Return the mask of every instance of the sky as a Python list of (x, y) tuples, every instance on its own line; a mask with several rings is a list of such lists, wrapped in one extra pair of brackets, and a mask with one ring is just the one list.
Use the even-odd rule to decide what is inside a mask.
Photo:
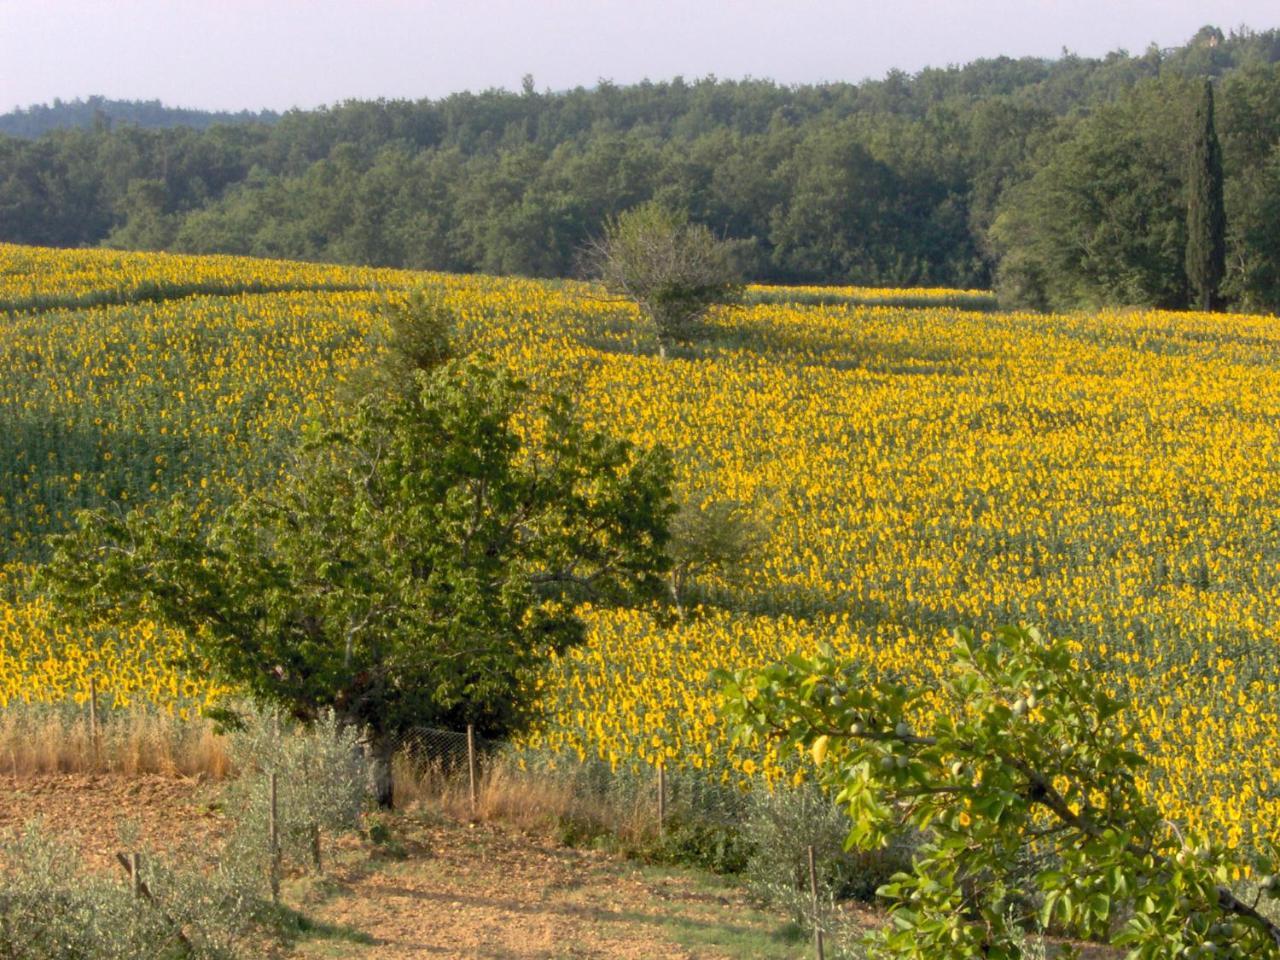
[(1228, 30), (1245, 25), (1258, 30), (1280, 26), (1280, 4), (1268, 0), (767, 0), (265, 0), (0, 0), (0, 110), (97, 94), (124, 99), (158, 99), (169, 105), (210, 109), (306, 109), (350, 99), (439, 97), (462, 90), (519, 89), (523, 75), (532, 74), (538, 89), (561, 90), (606, 79), (621, 84), (675, 77), (768, 78), (785, 84), (875, 79), (896, 68), (910, 73), (996, 55), (1057, 57), (1064, 48), (1084, 57), (1182, 44), (1207, 22)]

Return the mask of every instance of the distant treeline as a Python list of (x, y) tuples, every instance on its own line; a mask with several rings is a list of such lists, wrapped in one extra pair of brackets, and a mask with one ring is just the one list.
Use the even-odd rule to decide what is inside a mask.
[(279, 119), (279, 113), (266, 110), (255, 112), (245, 110), (234, 112), (167, 107), (160, 100), (142, 101), (113, 100), (98, 95), (66, 102), (55, 97), (52, 104), (35, 105), (0, 115), (0, 134), (32, 138), (57, 130), (71, 128), (94, 129), (110, 129), (118, 123), (152, 129), (182, 127), (205, 129), (217, 124), (258, 122), (269, 123)]
[(1217, 122), (1224, 155), (1229, 236), (1227, 298), (1242, 309), (1280, 309), (1280, 31), (1223, 33), (1207, 27), (1182, 48), (1088, 59), (1065, 54), (1057, 60), (1001, 58), (863, 83), (788, 87), (765, 81), (680, 80), (543, 93), (529, 77), (521, 92), (460, 93), (440, 100), (359, 102), (243, 122), (163, 129), (150, 104), (133, 120), (100, 106), (104, 120), (27, 139), (0, 136), (0, 240), (61, 246), (93, 245), (231, 253), (446, 270), (553, 276), (574, 274), (579, 251), (607, 217), (651, 197), (679, 207), (739, 244), (749, 276), (766, 282), (998, 287), (1006, 301), (1049, 307), (1112, 304), (1185, 305), (1185, 179), (1193, 116), (1205, 76), (1217, 78)]

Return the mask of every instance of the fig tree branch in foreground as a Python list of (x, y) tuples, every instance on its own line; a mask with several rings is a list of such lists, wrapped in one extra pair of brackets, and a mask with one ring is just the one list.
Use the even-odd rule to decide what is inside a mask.
[[(1064, 641), (1043, 639), (1035, 630), (1007, 627), (980, 641), (967, 629), (955, 632), (950, 675), (941, 684), (914, 686), (873, 677), (859, 664), (842, 662), (829, 650), (811, 658), (797, 655), (761, 671), (722, 674), (725, 708), (741, 742), (769, 741), (782, 760), (803, 750), (851, 817), (850, 843), (874, 847), (905, 828), (918, 831), (923, 840), (911, 873), (898, 875), (879, 892), (889, 900), (893, 922), (872, 936), (873, 957), (926, 960), (977, 957), (1019, 958), (1025, 921), (1014, 907), (1037, 894), (1039, 924), (1125, 947), (1131, 960), (1182, 957), (1280, 958), (1280, 928), (1258, 905), (1279, 895), (1276, 847), (1266, 838), (1245, 853), (1178, 829), (1147, 796), (1137, 777), (1146, 764), (1134, 747), (1137, 731), (1123, 722), (1124, 707), (1074, 662)], [(1011, 889), (1015, 863), (1028, 851), (1043, 865), (1025, 890)]]

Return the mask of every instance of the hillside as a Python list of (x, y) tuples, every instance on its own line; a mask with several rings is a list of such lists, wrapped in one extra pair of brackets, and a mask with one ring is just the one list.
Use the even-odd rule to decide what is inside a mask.
[[(150, 103), (121, 108), (91, 100), (9, 115), (9, 129), (30, 130), (76, 116), (78, 129), (60, 129), (31, 140), (0, 136), (0, 240), (71, 247), (89, 245), (236, 254), (419, 269), (563, 277), (577, 274), (581, 249), (606, 218), (651, 197), (687, 209), (693, 218), (738, 241), (747, 275), (768, 282), (989, 288), (998, 281), (1007, 298), (1052, 305), (1184, 304), (1181, 250), (1185, 133), (1203, 77), (1217, 82), (1231, 246), (1226, 296), (1244, 309), (1275, 309), (1280, 299), (1280, 255), (1269, 227), (1280, 193), (1275, 143), (1280, 132), (1280, 31), (1221, 33), (1208, 26), (1180, 48), (1051, 60), (1005, 57), (865, 81), (790, 87), (763, 80), (674, 80), (540, 92), (531, 78), (525, 90), (458, 93), (438, 100), (354, 101), (315, 111), (291, 111), (272, 123), (169, 111)], [(1089, 175), (1071, 185), (1087, 214), (1030, 238), (1019, 224), (1035, 223), (1037, 173), (1050, 170), (1054, 184), (1086, 146)], [(1022, 262), (1030, 248), (1051, 266), (1092, 245), (1104, 242), (1118, 278), (1099, 287), (1063, 282), (1022, 289), (1046, 268)], [(1120, 216), (1135, 185), (1143, 187), (1143, 216)], [(94, 110), (119, 122), (93, 125)]]
[[(382, 299), (419, 282), (439, 284), (465, 320), (464, 339), (539, 386), (566, 389), (587, 417), (645, 445), (660, 441), (675, 451), (681, 495), (741, 503), (768, 535), (736, 573), (701, 583), (701, 614), (676, 624), (647, 610), (588, 611), (588, 643), (548, 666), (544, 696), (553, 718), (528, 740), (529, 747), (639, 771), (659, 762), (694, 777), (750, 777), (760, 761), (727, 745), (707, 679), (710, 668), (758, 664), (824, 642), (885, 670), (926, 677), (939, 668), (939, 635), (952, 625), (1029, 620), (1078, 641), (1079, 655), (1105, 683), (1133, 698), (1153, 762), (1149, 786), (1171, 816), (1239, 843), (1269, 829), (1280, 809), (1274, 643), (1280, 508), (1276, 317), (1142, 311), (1045, 315), (966, 310), (961, 292), (932, 291), (934, 305), (884, 306), (905, 291), (841, 290), (814, 307), (788, 303), (786, 290), (756, 291), (776, 301), (717, 312), (709, 341), (663, 363), (630, 307), (601, 301), (585, 286), (507, 279), (364, 271), (259, 261), (3, 248), (0, 300), (23, 304), (0, 327), (0, 410), (6, 424), (0, 476), (0, 530), (9, 559), (38, 563), (45, 534), (64, 528), (77, 506), (184, 498), (196, 521), (276, 475), (302, 422), (322, 411), (373, 348), (367, 336)], [(24, 599), (21, 570), (12, 571), (0, 609), (0, 700), (83, 698), (90, 675), (104, 694), (185, 712), (223, 691), (181, 663), (184, 641), (140, 624), (87, 637), (51, 631), (42, 601)], [(103, 306), (66, 305), (77, 289), (90, 301), (108, 292)], [(770, 757), (762, 772), (784, 776), (785, 758)]]
[(148, 130), (178, 128), (202, 130), (218, 124), (268, 123), (278, 121), (279, 115), (271, 111), (211, 111), (165, 106), (159, 101), (118, 100), (95, 95), (70, 101), (55, 99), (51, 104), (38, 104), (17, 108), (0, 116), (0, 134), (24, 138), (35, 138), (59, 130), (109, 130), (117, 125)]

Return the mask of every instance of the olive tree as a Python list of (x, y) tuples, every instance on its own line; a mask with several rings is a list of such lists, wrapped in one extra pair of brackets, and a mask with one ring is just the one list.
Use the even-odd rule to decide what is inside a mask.
[[(724, 676), (726, 709), (743, 741), (774, 737), (783, 752), (801, 747), (851, 817), (850, 845), (877, 846), (907, 827), (926, 838), (909, 873), (900, 874), (879, 891), (890, 903), (891, 921), (870, 938), (873, 957), (919, 960), (1021, 957), (1021, 906), (1036, 903), (1039, 923), (1125, 947), (1130, 958), (1280, 958), (1280, 928), (1266, 908), (1279, 896), (1276, 848), (1265, 841), (1252, 851), (1234, 850), (1171, 823), (1139, 781), (1144, 762), (1135, 748), (1137, 731), (1125, 721), (1124, 705), (1104, 691), (1093, 673), (1074, 664), (1067, 644), (1021, 628), (1003, 628), (985, 641), (962, 629), (955, 634), (950, 673), (942, 686), (894, 682), (825, 651), (811, 658), (797, 655), (769, 668)], [(1011, 882), (1012, 866), (1030, 847), (1041, 867), (1022, 890)], [(1235, 880), (1252, 875), (1248, 894)]]
[[(548, 656), (582, 640), (585, 628), (575, 611), (578, 602), (616, 603), (663, 592), (672, 469), (663, 449), (643, 450), (582, 425), (562, 398), (535, 398), (525, 384), (483, 357), (450, 357), (438, 335), (409, 338), (410, 355), (389, 366), (395, 377), (370, 378), (366, 388), (332, 424), (314, 426), (281, 483), (227, 508), (207, 530), (195, 527), (182, 503), (124, 514), (106, 510), (82, 513), (75, 531), (57, 538), (42, 579), (64, 617), (98, 621), (143, 616), (186, 632), (215, 671), (239, 689), (310, 721), (329, 709), (365, 734), (379, 802), (391, 803), (390, 758), (399, 735), (419, 725), (459, 729), (469, 722), (490, 738), (520, 730), (532, 717), (535, 672)], [(429, 324), (439, 324), (439, 302), (424, 304)]]
[(606, 223), (603, 236), (587, 250), (591, 270), (610, 293), (634, 301), (647, 321), (654, 327), (662, 357), (670, 346), (691, 342), (701, 334), (706, 313), (713, 304), (736, 301), (742, 286), (732, 243), (717, 238), (705, 225), (691, 223), (685, 214), (651, 201), (625, 212)]

